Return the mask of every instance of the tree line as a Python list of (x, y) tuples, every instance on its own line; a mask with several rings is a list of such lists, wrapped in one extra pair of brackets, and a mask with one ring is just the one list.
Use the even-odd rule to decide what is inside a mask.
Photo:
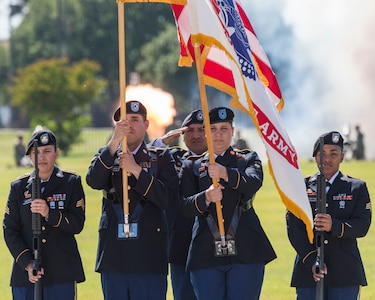
[[(16, 28), (12, 28), (8, 47), (0, 47), (0, 105), (9, 105), (14, 108), (11, 127), (31, 127), (41, 123), (48, 125), (67, 141), (62, 144), (64, 150), (69, 151), (69, 144), (79, 138), (80, 129), (84, 126), (109, 126), (111, 119), (108, 115), (108, 108), (118, 101), (119, 90), (118, 81), (119, 74), (118, 57), (118, 14), (116, 1), (98, 0), (20, 0), (19, 9), (11, 10), (11, 18), (22, 15), (22, 22)], [(170, 6), (162, 3), (125, 3), (125, 33), (127, 82), (131, 71), (139, 73), (142, 83), (150, 83), (171, 93), (175, 99), (175, 103), (179, 108), (179, 113), (183, 114), (190, 109), (187, 99), (192, 96), (191, 89), (196, 80), (195, 68), (182, 68), (178, 66), (179, 48), (175, 23)]]

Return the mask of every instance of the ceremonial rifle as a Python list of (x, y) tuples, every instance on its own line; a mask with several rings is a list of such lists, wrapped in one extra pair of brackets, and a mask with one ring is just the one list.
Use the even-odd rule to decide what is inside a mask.
[[(41, 250), (40, 243), (42, 228), (42, 216), (38, 213), (32, 213), (32, 226), (33, 238), (32, 242), (34, 261), (33, 259), (32, 269), (33, 275), (36, 276), (41, 269)], [(41, 185), (39, 176), (38, 159), (38, 141), (36, 138), (33, 142), (34, 153), (35, 157), (34, 162), (34, 177), (32, 180), (32, 200), (41, 198)], [(41, 277), (34, 285), (34, 300), (42, 300), (42, 288)]]
[[(317, 192), (316, 213), (326, 213), (326, 179), (324, 173), (324, 155), (323, 153), (324, 137), (320, 137), (319, 153), (320, 155), (319, 170), (319, 174), (317, 180)], [(325, 235), (324, 231), (316, 231), (316, 240), (317, 256), (315, 266), (315, 270), (318, 275), (324, 267), (324, 247)], [(324, 300), (324, 277), (317, 282), (316, 289), (316, 300)]]

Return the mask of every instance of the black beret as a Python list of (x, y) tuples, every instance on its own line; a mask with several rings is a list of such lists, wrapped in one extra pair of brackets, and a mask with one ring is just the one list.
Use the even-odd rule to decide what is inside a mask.
[[(145, 106), (140, 102), (135, 100), (130, 101), (126, 102), (126, 113), (129, 114), (139, 114), (147, 118), (147, 110)], [(116, 122), (120, 120), (120, 114), (121, 116), (120, 108), (120, 106), (115, 112), (113, 118)]]
[(320, 138), (323, 137), (324, 139), (324, 144), (336, 145), (343, 149), (343, 145), (344, 141), (343, 138), (339, 132), (335, 131), (330, 131), (332, 132), (325, 133), (320, 136), (316, 141), (314, 145), (313, 153), (313, 157), (315, 157), (317, 152), (319, 151), (320, 145)]
[(203, 124), (203, 114), (201, 110), (194, 110), (188, 115), (186, 117), (182, 123), (181, 127), (184, 127), (189, 126), (192, 124)]
[(44, 129), (42, 129), (34, 132), (31, 137), (27, 145), (25, 154), (28, 155), (33, 147), (34, 141), (35, 140), (39, 141), (38, 142), (38, 147), (49, 145), (53, 145), (57, 148), (57, 142), (55, 134), (52, 131)]
[(210, 123), (212, 124), (222, 122), (228, 122), (232, 123), (232, 122), (234, 118), (234, 114), (232, 110), (228, 108), (224, 107), (214, 107), (216, 108), (212, 108), (209, 112)]

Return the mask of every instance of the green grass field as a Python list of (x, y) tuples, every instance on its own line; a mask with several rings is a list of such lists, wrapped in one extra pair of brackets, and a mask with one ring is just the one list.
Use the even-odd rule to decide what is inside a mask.
[[(101, 193), (88, 187), (85, 182), (85, 176), (92, 157), (100, 146), (106, 142), (112, 130), (85, 130), (82, 143), (73, 147), (72, 153), (67, 157), (59, 157), (58, 162), (60, 168), (74, 170), (82, 176), (86, 197), (86, 221), (84, 230), (77, 238), (84, 265), (86, 276), (86, 281), (78, 285), (78, 299), (91, 300), (103, 299), (100, 285), (99, 274), (94, 272), (94, 267), (96, 252), (98, 223), (101, 209)], [(267, 265), (261, 297), (262, 300), (287, 300), (294, 299), (294, 289), (289, 287), (295, 253), (290, 245), (286, 234), (285, 221), (285, 208), (282, 203), (271, 178), (269, 175), (267, 166), (264, 166), (265, 177), (263, 186), (255, 199), (255, 208), (278, 256), (276, 260)], [(23, 173), (31, 171), (31, 169), (22, 169), (14, 167), (13, 148), (17, 130), (1, 130), (0, 135), (0, 207), (5, 207), (11, 181)], [(366, 300), (375, 299), (375, 261), (373, 257), (375, 241), (374, 226), (372, 226), (366, 238), (358, 239), (366, 271), (369, 286), (362, 289), (361, 298)], [(346, 174), (366, 180), (371, 195), (375, 194), (375, 162), (360, 162), (350, 161), (342, 164), (341, 170)], [(0, 253), (0, 300), (11, 299), (9, 283), (12, 262), (13, 260), (3, 240), (1, 230)], [(313, 173), (317, 169), (312, 161), (301, 161), (301, 167), (304, 175)], [(168, 300), (173, 300), (171, 288), (169, 288)], [(30, 132), (25, 132), (25, 141), (30, 136)]]

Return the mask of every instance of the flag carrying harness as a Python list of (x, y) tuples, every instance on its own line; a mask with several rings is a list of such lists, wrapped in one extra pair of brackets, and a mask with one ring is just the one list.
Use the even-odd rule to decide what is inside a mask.
[[(255, 193), (248, 199), (244, 199), (243, 193), (238, 195), (237, 203), (235, 207), (231, 221), (226, 233), (226, 238), (227, 246), (225, 250), (222, 246), (221, 238), (218, 226), (212, 214), (208, 211), (203, 214), (206, 218), (207, 223), (209, 227), (214, 238), (215, 249), (214, 254), (215, 257), (229, 256), (233, 256), (237, 255), (237, 251), (235, 237), (236, 232), (241, 215), (253, 207), (253, 202), (255, 197)], [(206, 167), (209, 163), (209, 159), (208, 154), (200, 160), (196, 160), (194, 163), (194, 174), (200, 179), (199, 184), (200, 190), (205, 189), (202, 179), (204, 178), (207, 171)], [(245, 162), (247, 162), (243, 158), (243, 154), (236, 152), (236, 157), (237, 169), (241, 172), (245, 171), (246, 166)]]

